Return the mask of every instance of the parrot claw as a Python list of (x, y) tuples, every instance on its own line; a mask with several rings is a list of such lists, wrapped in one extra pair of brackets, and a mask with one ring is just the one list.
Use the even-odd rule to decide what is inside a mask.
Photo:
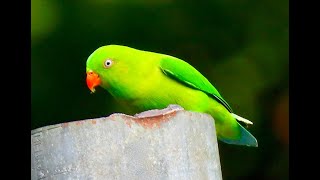
[(140, 118), (149, 117), (153, 117), (162, 115), (169, 114), (173, 112), (178, 112), (176, 111), (184, 110), (181, 106), (172, 104), (171, 104), (166, 107), (167, 108), (161, 109), (154, 109), (142, 112), (134, 115), (136, 117)]

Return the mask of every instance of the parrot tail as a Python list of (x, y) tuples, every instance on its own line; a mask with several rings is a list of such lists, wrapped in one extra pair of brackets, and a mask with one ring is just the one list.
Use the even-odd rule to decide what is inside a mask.
[(240, 128), (241, 134), (240, 139), (236, 140), (233, 140), (221, 138), (220, 140), (226, 143), (230, 144), (243, 145), (255, 147), (258, 147), (258, 143), (255, 137), (248, 131), (239, 123), (238, 124)]

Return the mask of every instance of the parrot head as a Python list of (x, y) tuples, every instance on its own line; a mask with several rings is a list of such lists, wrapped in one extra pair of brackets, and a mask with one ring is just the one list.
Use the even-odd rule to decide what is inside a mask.
[(108, 85), (108, 79), (110, 79), (112, 75), (112, 71), (113, 71), (118, 68), (113, 68), (113, 67), (115, 63), (119, 58), (119, 53), (115, 53), (115, 47), (114, 47), (110, 45), (108, 46), (103, 46), (94, 51), (88, 58), (86, 64), (86, 83), (91, 92), (94, 93), (97, 86), (107, 87)]
[(126, 46), (116, 45), (108, 45), (100, 47), (93, 52), (88, 58), (86, 64), (86, 83), (91, 92), (94, 93), (97, 86), (100, 86), (107, 90), (109, 90), (113, 88), (117, 88), (117, 92), (120, 89), (125, 89), (120, 85), (127, 85), (135, 82), (134, 77), (137, 73), (137, 68), (142, 61), (136, 61), (136, 53), (139, 53), (138, 50)]

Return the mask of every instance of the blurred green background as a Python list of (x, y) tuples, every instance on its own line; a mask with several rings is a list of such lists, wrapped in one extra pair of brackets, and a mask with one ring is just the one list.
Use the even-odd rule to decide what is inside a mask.
[(90, 94), (85, 82), (85, 66), (87, 57), (98, 47), (109, 44), (118, 44), (130, 46), (139, 49), (169, 54), (185, 60), (195, 67), (210, 80), (232, 107), (236, 113), (254, 122), (249, 129), (258, 140), (259, 148), (250, 148), (219, 143), (223, 180), (256, 179), (288, 179), (288, 136), (289, 132), (288, 97), (288, 0), (264, 0), (260, 1), (248, 0), (241, 1), (229, 0), (193, 1), (195, 2), (171, 0), (89, 0), (67, 1), (41, 0), (32, 0), (31, 12), (32, 62), (32, 83), (31, 87), (32, 99), (32, 115), (31, 128), (34, 129), (42, 126), (71, 121), (107, 116), (115, 112), (122, 112), (109, 93), (98, 88), (96, 93)]

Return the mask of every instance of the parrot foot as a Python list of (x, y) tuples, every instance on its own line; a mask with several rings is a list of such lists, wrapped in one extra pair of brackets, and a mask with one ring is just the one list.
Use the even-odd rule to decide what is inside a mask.
[(174, 104), (169, 104), (167, 108), (163, 109), (155, 109), (142, 112), (134, 115), (134, 117), (140, 118), (151, 117), (162, 115), (169, 114), (173, 112), (184, 110), (181, 106)]

